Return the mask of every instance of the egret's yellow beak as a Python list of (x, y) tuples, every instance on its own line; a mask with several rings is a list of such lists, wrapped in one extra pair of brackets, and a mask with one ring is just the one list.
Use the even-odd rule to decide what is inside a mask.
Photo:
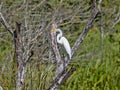
[(52, 29), (51, 32), (56, 33), (57, 30), (56, 29)]

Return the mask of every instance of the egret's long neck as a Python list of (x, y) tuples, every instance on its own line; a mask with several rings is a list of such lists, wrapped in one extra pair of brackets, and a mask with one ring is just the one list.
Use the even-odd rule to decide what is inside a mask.
[(62, 44), (61, 40), (60, 40), (62, 36), (62, 31), (60, 29), (56, 29), (58, 30), (56, 31), (60, 33), (57, 35), (57, 42), (61, 44)]
[(62, 38), (62, 30), (58, 29), (57, 28), (57, 32), (59, 32), (59, 34)]

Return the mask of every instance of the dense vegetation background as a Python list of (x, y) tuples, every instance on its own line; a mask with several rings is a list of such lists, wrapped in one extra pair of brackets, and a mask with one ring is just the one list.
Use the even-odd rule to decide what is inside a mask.
[[(52, 50), (50, 46), (50, 38), (49, 34), (50, 32), (50, 28), (49, 24), (54, 17), (58, 25), (63, 31), (64, 35), (69, 41), (72, 48), (74, 43), (82, 31), (87, 22), (90, 15), (90, 0), (33, 0), (1, 0), (0, 3), (2, 7), (1, 11), (8, 22), (12, 28), (15, 28), (15, 21), (20, 21), (24, 25), (25, 25), (28, 31), (26, 29), (26, 38), (29, 37), (32, 39), (37, 35), (39, 36), (34, 40), (36, 40), (33, 49), (32, 47), (32, 52), (35, 52), (31, 59), (29, 63), (25, 82), (24, 86), (24, 90), (45, 90), (50, 84), (50, 82), (53, 77), (55, 64), (53, 63), (55, 58), (53, 54)], [(79, 49), (74, 55), (70, 63), (69, 67), (76, 67), (76, 71), (72, 75), (62, 86), (59, 90), (119, 90), (120, 88), (120, 29), (120, 5), (119, 0), (103, 0), (101, 3), (101, 15), (95, 20), (94, 25), (87, 35), (85, 39), (79, 48)], [(0, 71), (1, 69), (0, 76), (0, 86), (2, 86), (4, 90), (15, 90), (16, 80), (15, 81), (17, 67), (14, 54), (14, 47), (13, 40), (9, 32), (5, 30), (4, 26), (0, 22)], [(42, 33), (38, 35), (38, 30)], [(98, 3), (100, 1), (97, 1), (97, 5)], [(62, 53), (64, 52), (60, 51), (62, 55)]]

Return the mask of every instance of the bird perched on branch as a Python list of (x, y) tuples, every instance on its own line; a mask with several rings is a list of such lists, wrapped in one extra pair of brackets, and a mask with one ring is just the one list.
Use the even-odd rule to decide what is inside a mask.
[(70, 60), (71, 58), (71, 48), (69, 43), (67, 39), (63, 36), (62, 31), (63, 30), (57, 29), (56, 28), (56, 32), (58, 32), (57, 37), (57, 42), (62, 45), (63, 45), (65, 49), (67, 54), (68, 54)]

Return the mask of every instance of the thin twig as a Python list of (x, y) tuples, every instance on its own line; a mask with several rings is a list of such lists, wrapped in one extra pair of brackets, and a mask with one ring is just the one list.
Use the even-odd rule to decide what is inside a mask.
[(13, 34), (13, 30), (12, 29), (5, 19), (1, 12), (0, 13), (0, 21), (4, 26), (6, 29), (7, 30), (11, 33), (10, 34), (14, 35)]

